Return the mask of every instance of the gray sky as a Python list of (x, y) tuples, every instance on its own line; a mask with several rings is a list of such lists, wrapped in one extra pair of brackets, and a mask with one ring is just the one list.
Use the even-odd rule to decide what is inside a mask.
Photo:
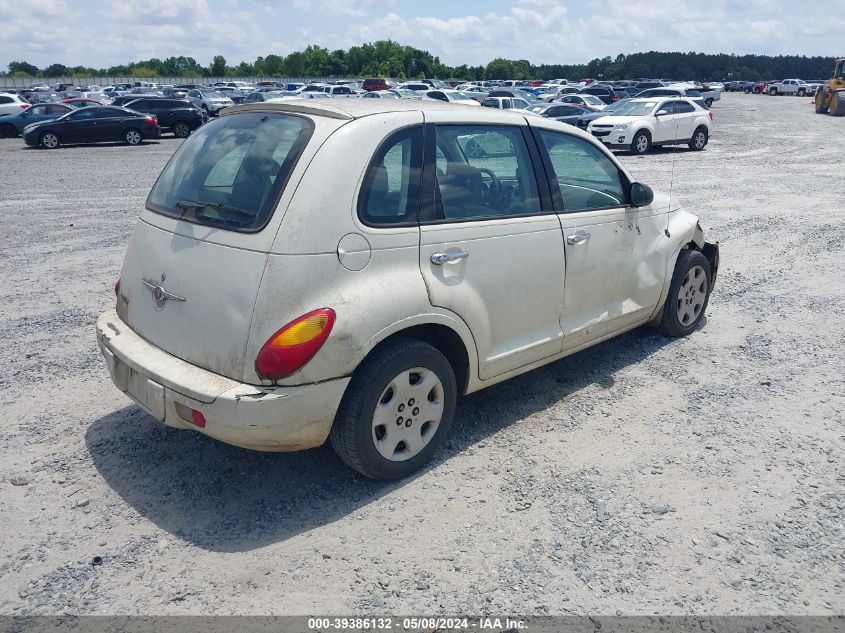
[(449, 65), (485, 63), (496, 56), (550, 63), (581, 63), (596, 57), (651, 50), (773, 54), (845, 55), (845, 0), (550, 0), (494, 0), (457, 2), (453, 0), (288, 0), (277, 2), (250, 0), (121, 0), (116, 2), (89, 0), (0, 0), (0, 69), (13, 60), (24, 60), (41, 67), (54, 63), (103, 67), (153, 57), (190, 56), (207, 66), (214, 54), (223, 54), (230, 65), (272, 53), (283, 55), (312, 43), (335, 49), (387, 38), (429, 50)]

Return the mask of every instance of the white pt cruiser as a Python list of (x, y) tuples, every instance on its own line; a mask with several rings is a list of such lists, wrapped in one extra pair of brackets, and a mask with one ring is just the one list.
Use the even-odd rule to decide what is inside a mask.
[(130, 242), (116, 290), (116, 308), (99, 317), (96, 337), (116, 386), (168, 426), (196, 430), (224, 442), (256, 450), (289, 451), (319, 446), (329, 438), (339, 456), (351, 467), (372, 478), (398, 478), (420, 468), (441, 445), (451, 426), (457, 397), (513, 377), (648, 322), (674, 337), (689, 334), (701, 323), (717, 271), (719, 246), (707, 242), (696, 218), (638, 182), (594, 139), (574, 127), (537, 117), (443, 103), (396, 100), (345, 100), (341, 105), (294, 101), (236, 106), (193, 134), (175, 153), (152, 188)]

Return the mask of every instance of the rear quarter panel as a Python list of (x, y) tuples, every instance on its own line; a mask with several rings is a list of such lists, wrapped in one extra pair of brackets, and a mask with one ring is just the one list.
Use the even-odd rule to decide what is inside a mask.
[[(297, 317), (312, 310), (325, 307), (335, 309), (337, 317), (332, 333), (322, 349), (301, 371), (278, 383), (284, 385), (305, 384), (351, 374), (367, 353), (384, 338), (407, 327), (425, 323), (444, 323), (457, 331), (474, 357), (471, 335), (463, 322), (446, 312), (431, 307), (419, 267), (419, 227), (374, 228), (365, 225), (357, 218), (357, 201), (365, 174), (375, 151), (388, 134), (404, 127), (423, 124), (422, 113), (411, 111), (370, 116), (348, 123), (331, 136), (313, 159), (290, 204), (269, 255), (257, 301), (247, 349), (244, 380), (252, 383), (258, 379), (252, 363), (264, 343), (279, 329)], [(358, 254), (367, 264), (359, 270), (350, 270), (341, 263), (338, 253), (340, 240), (349, 235), (368, 246), (360, 247)]]

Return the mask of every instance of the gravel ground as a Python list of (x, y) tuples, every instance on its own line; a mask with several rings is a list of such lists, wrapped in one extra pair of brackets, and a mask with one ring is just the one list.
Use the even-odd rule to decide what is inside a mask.
[(814, 115), (808, 99), (729, 94), (715, 106), (715, 131), (706, 152), (662, 150), (641, 158), (622, 156), (641, 180), (676, 195), (722, 245), (722, 265), (704, 329), (683, 340), (670, 340), (642, 329), (463, 400), (449, 441), (428, 470), (400, 483), (375, 483), (353, 475), (327, 447), (297, 454), (260, 454), (159, 425), (112, 387), (94, 340), (94, 318), (114, 303), (112, 289), (132, 227), (150, 185), (179, 142), (169, 138), (137, 148), (114, 146), (66, 148), (51, 152), (25, 149), (21, 140), (0, 140), (0, 498), (0, 613), (243, 614), (444, 613), (585, 614), (845, 614), (845, 396), (845, 287), (842, 276), (845, 212), (842, 190), (845, 120)]

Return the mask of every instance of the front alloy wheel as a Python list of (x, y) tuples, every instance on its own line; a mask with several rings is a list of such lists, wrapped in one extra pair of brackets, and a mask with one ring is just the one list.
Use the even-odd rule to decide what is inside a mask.
[(644, 154), (649, 151), (651, 144), (648, 134), (644, 131), (641, 131), (637, 133), (632, 141), (631, 148), (632, 152), (636, 154)]
[(40, 138), (40, 142), (41, 146), (47, 149), (55, 149), (60, 145), (60, 141), (58, 137), (55, 133), (47, 132), (42, 134)]

